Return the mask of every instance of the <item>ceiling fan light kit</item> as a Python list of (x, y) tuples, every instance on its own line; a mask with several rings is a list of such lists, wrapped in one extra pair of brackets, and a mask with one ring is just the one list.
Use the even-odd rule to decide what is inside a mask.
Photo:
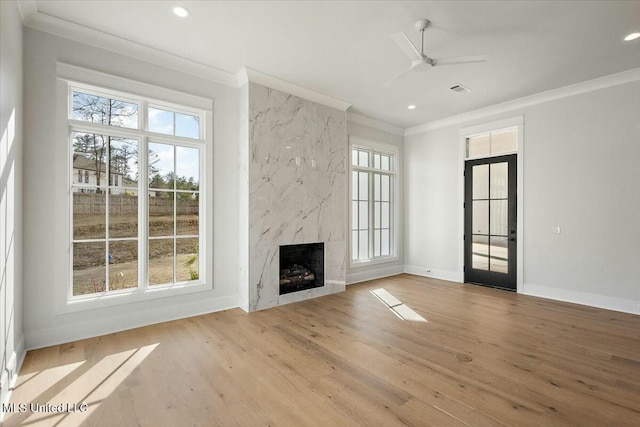
[(424, 52), (424, 33), (431, 23), (428, 19), (421, 19), (414, 24), (414, 28), (421, 32), (421, 49), (419, 50), (409, 39), (404, 32), (391, 34), (391, 37), (405, 54), (411, 59), (411, 66), (407, 69), (384, 84), (386, 86), (396, 79), (411, 71), (424, 71), (434, 66), (462, 64), (469, 63), (486, 62), (488, 55), (479, 55), (449, 58), (436, 59), (428, 57)]

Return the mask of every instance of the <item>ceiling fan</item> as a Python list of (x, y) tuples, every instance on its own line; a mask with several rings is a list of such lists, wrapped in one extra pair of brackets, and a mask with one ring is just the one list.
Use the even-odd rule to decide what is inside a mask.
[(424, 54), (424, 31), (430, 26), (430, 21), (426, 19), (421, 19), (414, 24), (415, 29), (421, 32), (422, 43), (420, 52), (403, 32), (391, 34), (392, 39), (397, 43), (400, 48), (412, 61), (409, 68), (388, 81), (383, 85), (387, 86), (394, 80), (411, 71), (424, 71), (435, 66), (471, 63), (484, 62), (488, 59), (488, 55), (479, 55), (437, 59), (431, 58)]

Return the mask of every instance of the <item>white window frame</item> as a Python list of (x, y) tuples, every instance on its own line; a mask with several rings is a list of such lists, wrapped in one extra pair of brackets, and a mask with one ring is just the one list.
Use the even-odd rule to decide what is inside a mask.
[[(67, 279), (56, 300), (55, 309), (56, 313), (66, 313), (178, 295), (212, 290), (213, 266), (210, 254), (213, 247), (212, 191), (209, 184), (213, 162), (211, 155), (213, 142), (210, 127), (213, 122), (213, 100), (187, 94), (58, 62), (58, 120), (64, 120), (65, 126), (61, 127), (60, 137), (64, 131), (66, 145), (69, 151), (68, 178), (69, 207), (68, 214), (69, 226)], [(138, 288), (84, 295), (73, 296), (73, 258), (72, 253), (73, 231), (73, 188), (96, 187), (89, 184), (73, 184), (72, 147), (72, 134), (77, 131), (138, 139), (138, 153), (147, 153), (149, 141), (200, 149), (199, 168), (200, 175), (199, 244), (199, 280), (159, 285), (148, 285), (148, 268), (147, 264), (148, 232), (146, 228), (148, 213), (146, 199), (148, 195), (148, 185), (146, 179), (138, 179), (138, 199), (145, 200), (138, 212)], [(138, 129), (120, 127), (71, 119), (72, 95), (73, 90), (90, 93), (139, 104)], [(179, 112), (199, 117), (200, 139), (180, 137), (145, 131), (148, 104), (161, 105)], [(139, 171), (147, 170), (147, 156), (142, 155), (139, 159)]]
[[(458, 198), (462, 207), (464, 202), (464, 179), (465, 161), (480, 158), (489, 158), (512, 154), (517, 154), (517, 219), (516, 236), (517, 240), (516, 277), (517, 293), (524, 292), (523, 278), (524, 274), (524, 116), (520, 115), (459, 129), (459, 144), (460, 150)], [(502, 130), (509, 128), (517, 128), (517, 151), (508, 152), (476, 157), (467, 157), (467, 142), (468, 138), (485, 133)], [(458, 251), (459, 265), (458, 278), (459, 282), (464, 283), (464, 209), (460, 209), (458, 221)]]
[[(348, 221), (348, 252), (350, 268), (358, 268), (392, 262), (399, 260), (399, 206), (400, 154), (399, 149), (396, 145), (350, 136), (349, 140), (348, 175), (348, 210), (349, 214)], [(352, 226), (353, 216), (353, 199), (352, 182), (354, 170), (370, 173), (369, 192), (369, 252), (373, 256), (366, 260), (355, 260), (352, 252), (353, 248)], [(372, 173), (380, 173), (392, 175), (392, 181), (390, 199), (391, 204), (390, 221), (390, 255), (374, 257), (374, 238), (373, 233), (375, 221), (373, 216), (374, 206), (373, 199), (374, 191)], [(353, 166), (353, 148), (390, 156), (390, 171), (369, 167)], [(373, 162), (373, 155), (369, 161)]]

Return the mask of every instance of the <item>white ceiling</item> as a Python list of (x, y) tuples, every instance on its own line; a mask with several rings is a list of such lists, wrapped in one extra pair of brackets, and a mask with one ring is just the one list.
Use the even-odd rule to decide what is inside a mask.
[[(405, 128), (602, 76), (640, 67), (640, 41), (622, 42), (627, 33), (640, 30), (640, 1), (430, 1), (416, 2), (394, 1), (313, 1), (279, 2), (264, 1), (226, 2), (176, 0), (172, 1), (37, 1), (37, 12), (85, 26), (231, 73), (236, 73), (244, 66), (295, 84), (352, 103), (351, 111)], [(413, 23), (422, 18), (429, 18), (433, 24), (426, 32), (425, 53), (434, 58), (481, 54), (489, 54), (489, 62), (432, 68), (409, 74), (387, 87), (382, 84), (408, 67), (410, 62), (389, 36), (393, 32), (404, 32), (419, 47), (419, 33), (413, 29)], [(191, 17), (179, 19), (170, 11), (177, 3), (191, 10)], [(468, 94), (454, 93), (447, 88), (460, 83), (472, 89)], [(406, 109), (409, 103), (418, 106), (413, 112)]]

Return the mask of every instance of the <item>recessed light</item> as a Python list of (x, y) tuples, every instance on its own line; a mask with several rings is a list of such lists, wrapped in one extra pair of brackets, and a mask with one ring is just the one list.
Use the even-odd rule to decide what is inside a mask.
[(173, 8), (173, 13), (177, 16), (183, 18), (188, 17), (190, 14), (189, 10), (181, 6), (177, 6)]
[(639, 32), (635, 32), (635, 33), (628, 34), (625, 38), (624, 36), (624, 41), (631, 41), (640, 38), (640, 34)]
[(412, 104), (413, 105), (409, 105), (407, 108), (410, 110), (412, 110), (416, 109), (416, 106)]

